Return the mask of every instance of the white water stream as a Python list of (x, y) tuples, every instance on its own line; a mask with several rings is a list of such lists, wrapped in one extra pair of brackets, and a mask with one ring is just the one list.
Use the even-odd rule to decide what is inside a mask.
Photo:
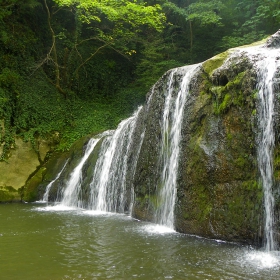
[(82, 203), (79, 199), (80, 192), (81, 188), (82, 178), (82, 168), (87, 159), (100, 139), (100, 138), (96, 139), (92, 138), (93, 139), (90, 139), (87, 145), (84, 155), (77, 166), (75, 168), (71, 174), (71, 175), (63, 194), (63, 198), (61, 202), (61, 204), (65, 206), (76, 207), (82, 207)]
[(258, 46), (238, 49), (232, 56), (239, 56), (245, 53), (252, 62), (256, 70), (257, 74), (258, 107), (257, 110), (258, 124), (257, 147), (257, 154), (258, 166), (260, 174), (260, 180), (263, 188), (264, 198), (264, 207), (265, 211), (264, 224), (264, 247), (265, 251), (273, 251), (277, 250), (274, 233), (274, 203), (273, 186), (274, 182), (273, 167), (273, 157), (275, 137), (274, 124), (274, 117), (275, 111), (274, 107), (275, 99), (275, 90), (277, 87), (277, 70), (279, 73), (280, 65), (280, 54), (279, 49), (268, 49), (262, 45)]
[(46, 189), (41, 202), (48, 202), (49, 193), (54, 183), (59, 179), (61, 174), (65, 168), (69, 160), (68, 158), (63, 167), (54, 180), (51, 181), (46, 187)]
[(177, 69), (171, 71), (168, 83), (168, 90), (166, 98), (161, 126), (162, 139), (161, 148), (161, 160), (163, 164), (163, 169), (161, 175), (161, 186), (158, 199), (158, 208), (156, 214), (156, 221), (158, 224), (166, 226), (172, 229), (174, 228), (174, 210), (177, 192), (177, 177), (180, 151), (181, 129), (186, 101), (189, 94), (189, 86), (192, 78), (201, 66), (198, 64), (184, 67), (185, 74), (179, 88), (177, 95), (174, 93), (175, 89), (174, 85), (176, 82), (173, 75), (176, 73)]
[(127, 192), (126, 179), (128, 168), (128, 159), (132, 143), (132, 138), (136, 125), (137, 118), (142, 108), (140, 106), (136, 113), (131, 117), (121, 122), (113, 135), (106, 138), (102, 144), (101, 150), (95, 168), (93, 179), (90, 185), (91, 191), (91, 201), (90, 206), (91, 210), (110, 212), (118, 212), (122, 213), (131, 208), (127, 199)]
[[(257, 63), (257, 76), (258, 82), (257, 86), (259, 99), (258, 121), (259, 121), (258, 158), (258, 164), (261, 176), (261, 180), (264, 192), (265, 222), (264, 228), (265, 240), (265, 251), (272, 251), (276, 250), (276, 247), (274, 235), (274, 214), (273, 177), (273, 156), (275, 136), (274, 127), (274, 77), (278, 68), (280, 67), (279, 54), (280, 56), (279, 50), (273, 50), (265, 51), (261, 54), (262, 58)], [(260, 46), (258, 50), (263, 50)]]

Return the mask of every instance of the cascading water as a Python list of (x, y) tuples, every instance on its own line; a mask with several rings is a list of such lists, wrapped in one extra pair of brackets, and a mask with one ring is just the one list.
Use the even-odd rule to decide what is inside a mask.
[[(132, 138), (136, 125), (138, 115), (142, 108), (140, 106), (136, 113), (131, 117), (121, 122), (113, 135), (108, 137), (103, 141), (100, 153), (95, 167), (93, 179), (90, 185), (91, 193), (91, 197), (90, 208), (93, 210), (111, 212), (120, 212), (122, 213), (131, 208), (128, 204), (127, 198), (128, 198), (126, 182), (128, 167), (128, 161), (129, 153), (131, 152)], [(131, 192), (133, 195), (133, 190)]]
[(279, 50), (269, 50), (269, 52), (264, 48), (257, 48), (262, 52), (261, 57), (256, 64), (258, 84), (257, 85), (259, 101), (258, 119), (259, 123), (258, 150), (258, 164), (261, 176), (261, 180), (264, 192), (265, 223), (264, 229), (265, 245), (265, 251), (272, 251), (276, 250), (276, 246), (274, 236), (274, 207), (273, 184), (273, 153), (275, 137), (274, 127), (273, 129), (274, 121), (273, 117), (274, 115), (274, 76), (280, 66), (279, 55)]
[(258, 108), (257, 109), (258, 124), (257, 147), (257, 154), (258, 166), (260, 174), (260, 179), (263, 189), (265, 214), (264, 231), (264, 246), (266, 251), (273, 251), (277, 249), (274, 233), (274, 206), (273, 185), (274, 181), (273, 168), (273, 155), (275, 138), (274, 125), (274, 105), (275, 99), (274, 97), (278, 82), (276, 80), (277, 73), (280, 70), (279, 49), (268, 48), (264, 45), (237, 49), (230, 57), (239, 57), (245, 54), (252, 62), (257, 73)]
[[(196, 74), (202, 69), (201, 64), (174, 69), (170, 71), (151, 90), (145, 106), (141, 108), (131, 117), (121, 122), (117, 129), (89, 141), (85, 154), (78, 165), (71, 174), (63, 194), (62, 204), (69, 206), (82, 207), (82, 201), (88, 199), (89, 189), (90, 191), (89, 201), (84, 204), (91, 210), (122, 213), (133, 210), (134, 192), (136, 197), (133, 212), (137, 218), (153, 220), (158, 224), (174, 229), (174, 211), (177, 194), (177, 185), (180, 160), (180, 146), (187, 147), (183, 151), (183, 158), (187, 157), (190, 150), (188, 146), (189, 140), (192, 136), (187, 125), (182, 126), (186, 104), (196, 104), (200, 88), (194, 84)], [(273, 153), (275, 133), (273, 128), (275, 84), (280, 83), (275, 80), (280, 67), (279, 50), (267, 49), (263, 47), (249, 47), (231, 50), (228, 58), (217, 70), (216, 77), (220, 77), (218, 71), (226, 69), (231, 76), (233, 63), (243, 62), (249, 69), (253, 65), (257, 73), (258, 107), (257, 113), (259, 122), (258, 149), (258, 162), (264, 193), (265, 217), (265, 230), (264, 237), (266, 251), (272, 251), (277, 249), (273, 231), (276, 223), (273, 215), (274, 209), (273, 186), (274, 182), (273, 173)], [(206, 128), (202, 134), (200, 146), (196, 143), (199, 150), (210, 135)], [(185, 119), (191, 123), (197, 121), (192, 107)], [(184, 173), (183, 167), (180, 176), (185, 184), (192, 173)], [(210, 100), (204, 103), (205, 108), (203, 119), (211, 110)], [(224, 168), (228, 160), (226, 156), (222, 161), (217, 163), (217, 168)], [(188, 134), (181, 145), (181, 132), (182, 128)], [(208, 157), (207, 152), (203, 148), (205, 164)], [(92, 162), (86, 161), (94, 150)], [(194, 94), (190, 95), (190, 88), (194, 89)], [(229, 105), (235, 108), (239, 106), (233, 103)], [(87, 175), (83, 183), (82, 173)], [(253, 88), (254, 78), (249, 85)], [(177, 224), (180, 229), (180, 221), (180, 216)], [(219, 87), (228, 87), (220, 84), (218, 80)], [(216, 155), (212, 154), (217, 159), (221, 159)], [(225, 137), (221, 132), (220, 138)], [(184, 231), (185, 224), (181, 223)], [(203, 63), (203, 70), (207, 69)], [(166, 84), (161, 83), (168, 79)], [(250, 101), (252, 96), (247, 95)], [(251, 107), (255, 104), (253, 99)], [(227, 81), (232, 81), (230, 76)], [(207, 169), (203, 167), (207, 175)], [(225, 117), (220, 115), (221, 120)], [(254, 71), (249, 75), (254, 75)], [(186, 225), (190, 221), (186, 220)], [(91, 169), (87, 169), (89, 165)]]
[(186, 72), (180, 85), (177, 95), (174, 98), (174, 82), (175, 84), (174, 75), (178, 69), (175, 69), (171, 71), (168, 83), (168, 91), (166, 96), (164, 109), (161, 126), (162, 141), (161, 146), (161, 154), (160, 156), (163, 167), (161, 175), (161, 181), (158, 202), (158, 208), (156, 214), (156, 222), (173, 229), (174, 225), (174, 209), (177, 191), (177, 177), (180, 151), (181, 129), (183, 118), (184, 108), (189, 92), (189, 87), (191, 79), (200, 67), (200, 64), (185, 67), (184, 69)]
[[(140, 142), (137, 150), (135, 159), (132, 164), (131, 169), (132, 178), (134, 178), (136, 170), (136, 168), (139, 156), (143, 142), (145, 134), (145, 130), (144, 130), (141, 135), (140, 138)], [(131, 192), (130, 199), (129, 213), (131, 216), (133, 209), (134, 202), (135, 196), (134, 189), (134, 185), (133, 185), (131, 186), (130, 187)]]
[(76, 207), (82, 207), (82, 203), (80, 199), (79, 201), (79, 196), (81, 188), (82, 178), (82, 168), (87, 159), (100, 139), (100, 138), (97, 139), (94, 138), (90, 139), (87, 145), (84, 155), (77, 166), (75, 168), (71, 174), (68, 182), (63, 194), (63, 198), (61, 202), (61, 204), (65, 206)]
[(260, 174), (260, 179), (263, 189), (265, 215), (264, 220), (264, 247), (266, 251), (273, 251), (277, 250), (274, 233), (275, 221), (274, 222), (275, 201), (273, 193), (274, 176), (273, 171), (273, 156), (275, 140), (274, 123), (274, 117), (275, 113), (274, 108), (275, 98), (274, 98), (279, 82), (278, 74), (279, 77), (280, 65), (280, 57), (279, 48), (268, 48), (267, 45), (260, 45), (258, 46), (232, 49), (232, 53), (223, 65), (231, 65), (231, 61), (235, 60), (239, 61), (244, 55), (249, 58), (252, 63), (257, 74), (257, 88), (258, 95), (257, 116), (258, 122), (257, 145), (257, 155), (258, 167)]
[(49, 193), (54, 183), (59, 179), (61, 174), (64, 170), (69, 160), (69, 158), (65, 163), (63, 167), (54, 180), (51, 181), (46, 187), (46, 189), (42, 199), (42, 202), (48, 202)]

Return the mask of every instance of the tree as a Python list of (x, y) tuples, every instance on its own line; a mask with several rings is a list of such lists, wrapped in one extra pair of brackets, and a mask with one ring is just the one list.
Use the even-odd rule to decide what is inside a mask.
[(226, 13), (223, 22), (227, 28), (224, 32), (224, 36), (222, 40), (221, 45), (224, 49), (237, 46), (251, 43), (255, 41), (260, 40), (274, 33), (279, 29), (280, 19), (280, 2), (276, 0), (248, 0), (240, 1), (234, 0), (236, 1), (228, 1), (232, 2), (229, 9), (227, 4), (227, 8)]
[[(165, 18), (159, 5), (148, 6), (143, 1), (111, 0), (54, 0), (55, 8), (50, 8), (47, 0), (43, 0), (47, 15), (48, 24), (51, 37), (51, 47), (45, 58), (39, 63), (38, 68), (47, 63), (51, 64), (55, 73), (51, 77), (52, 82), (61, 94), (66, 95), (66, 91), (71, 88), (72, 81), (79, 77), (80, 70), (99, 52), (103, 49), (112, 49), (123, 56), (128, 58), (136, 52), (134, 48), (134, 41), (139, 34), (150, 32), (150, 30), (162, 31)], [(74, 53), (81, 61), (72, 72), (62, 76), (61, 72), (66, 70), (66, 62), (60, 59), (57, 50), (58, 41), (60, 38), (68, 42), (64, 49), (68, 51), (73, 56)], [(64, 26), (56, 31), (54, 17), (57, 21), (57, 13), (68, 11), (68, 17), (72, 19), (72, 27)], [(82, 45), (91, 41), (91, 50), (87, 57), (81, 54), (80, 50)], [(74, 25), (74, 31), (70, 30)]]
[(198, 25), (201, 28), (208, 26), (216, 27), (218, 26), (222, 26), (220, 12), (224, 7), (223, 3), (222, 2), (218, 0), (213, 0), (215, 1), (200, 1), (190, 4), (187, 9), (188, 15), (187, 14), (187, 19), (189, 23), (190, 35), (190, 48), (192, 51), (193, 47), (193, 39), (194, 41), (193, 26), (194, 24)]

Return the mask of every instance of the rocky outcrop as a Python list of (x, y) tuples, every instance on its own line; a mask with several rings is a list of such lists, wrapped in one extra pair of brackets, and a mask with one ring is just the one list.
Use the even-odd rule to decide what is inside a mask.
[[(6, 160), (0, 162), (0, 202), (15, 202), (24, 200), (27, 201), (32, 201), (37, 200), (40, 195), (40, 190), (38, 193), (38, 186), (42, 181), (45, 176), (45, 166), (49, 160), (51, 152), (53, 160), (63, 157), (62, 153), (57, 154), (53, 153), (54, 147), (57, 144), (55, 138), (57, 137), (54, 132), (54, 135), (50, 135), (47, 139), (37, 138), (34, 144), (29, 141), (25, 141), (19, 137), (15, 138), (15, 143), (10, 149)], [(2, 152), (3, 145), (0, 150)]]
[[(256, 136), (257, 128), (257, 74), (252, 62), (240, 47), (237, 55), (232, 55), (236, 50), (230, 50), (204, 62), (190, 84), (191, 95), (185, 106), (185, 113), (182, 131), (181, 154), (178, 174), (177, 199), (175, 210), (175, 227), (177, 231), (206, 237), (261, 245), (263, 237), (263, 191), (260, 181), (257, 160), (257, 140)], [(153, 88), (147, 96), (154, 96), (144, 109), (148, 111), (142, 121), (146, 127), (144, 140), (140, 155), (134, 180), (136, 199), (134, 210), (134, 214), (137, 218), (153, 221), (155, 212), (158, 207), (156, 197), (160, 188), (158, 147), (153, 143), (161, 143), (163, 136), (159, 129), (167, 83), (168, 72)], [(275, 183), (276, 211), (279, 211), (279, 193), (277, 185), (279, 174), (278, 155), (275, 164)], [(279, 31), (268, 40), (265, 46), (276, 48), (279, 46)], [(179, 84), (183, 74), (179, 71), (174, 75)], [(279, 155), (278, 148), (278, 135), (275, 154)], [(275, 225), (275, 231), (279, 236), (279, 226)], [(279, 109), (279, 98), (274, 105)]]
[(29, 175), (35, 171), (40, 164), (37, 154), (32, 147), (31, 142), (24, 142), (22, 139), (18, 138), (15, 141), (15, 146), (10, 152), (10, 156), (7, 162), (0, 162), (0, 168), (1, 172), (0, 181), (0, 186), (10, 186), (14, 188), (14, 189), (18, 189), (24, 185)]
[[(257, 86), (258, 74), (254, 62), (261, 58), (257, 55), (250, 57), (243, 48), (229, 50), (198, 65), (188, 85), (189, 94), (185, 106), (181, 134), (179, 165), (178, 169), (174, 227), (177, 231), (212, 238), (258, 245), (262, 243), (264, 218), (263, 193), (257, 160), (258, 133), (258, 121), (257, 116), (258, 108)], [(162, 188), (162, 180), (163, 162), (161, 154), (167, 146), (165, 142), (166, 136), (161, 128), (167, 93), (172, 86), (173, 96), (179, 91), (188, 67), (182, 67), (168, 72), (156, 83), (147, 95), (147, 102), (139, 112), (129, 149), (125, 155), (126, 159), (125, 185), (128, 205), (133, 192), (135, 197), (132, 215), (142, 220), (155, 221), (155, 214), (161, 205), (159, 193)], [(42, 197), (45, 188), (55, 177), (65, 164), (68, 157), (67, 166), (51, 189), (49, 199), (53, 201), (60, 198), (62, 191), (66, 186), (71, 173), (85, 152), (88, 137), (76, 143), (69, 153), (49, 160), (34, 178), (30, 178), (30, 190), (34, 190), (32, 182), (42, 181), (37, 189), (37, 196)], [(279, 226), (280, 196), (279, 186), (280, 178), (280, 168), (279, 113), (280, 73), (278, 68), (275, 74), (274, 90), (275, 94), (275, 129), (276, 133), (274, 159), (274, 184), (273, 188), (276, 216), (275, 235), (280, 235)], [(102, 143), (100, 140), (82, 168), (82, 179), (80, 197), (84, 207), (88, 207), (91, 191), (90, 186)], [(279, 31), (263, 45), (268, 51), (279, 47)], [(128, 146), (127, 138), (122, 144)], [(117, 190), (115, 195), (120, 195)]]
[(262, 189), (258, 182), (256, 155), (255, 123), (256, 113), (256, 101), (255, 97), (256, 75), (249, 60), (242, 56), (237, 59), (233, 59), (212, 72), (208, 70), (210, 64), (215, 63), (216, 58), (206, 61), (203, 65), (197, 81), (193, 86), (193, 98), (187, 108), (183, 133), (182, 154), (178, 184), (178, 201), (176, 209), (176, 226), (179, 231), (186, 232), (212, 238), (216, 238), (253, 243), (259, 243), (259, 230), (262, 225)]

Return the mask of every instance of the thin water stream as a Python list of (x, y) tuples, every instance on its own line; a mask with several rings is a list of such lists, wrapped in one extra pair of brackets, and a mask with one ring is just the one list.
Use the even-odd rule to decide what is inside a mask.
[(162, 119), (161, 130), (162, 136), (161, 151), (161, 155), (160, 155), (163, 165), (161, 176), (161, 189), (159, 193), (158, 200), (159, 207), (158, 207), (156, 215), (156, 220), (158, 224), (166, 226), (170, 228), (174, 228), (174, 210), (177, 192), (177, 176), (180, 153), (181, 129), (186, 101), (189, 95), (189, 87), (191, 79), (199, 69), (200, 64), (187, 66), (185, 68), (185, 74), (180, 85), (179, 90), (174, 98), (174, 82), (175, 84), (174, 75), (178, 68), (172, 70), (170, 74), (167, 95), (165, 99), (165, 104)]
[(87, 279), (185, 279), (193, 280), (220, 279), (272, 280), (280, 279), (280, 258), (270, 253), (257, 251), (252, 248), (180, 234), (160, 226), (135, 220), (123, 214), (113, 214), (90, 211), (70, 210), (66, 207), (55, 207), (44, 204), (1, 204), (0, 212), (0, 278), (6, 280), (18, 280), (26, 279), (30, 280)]

